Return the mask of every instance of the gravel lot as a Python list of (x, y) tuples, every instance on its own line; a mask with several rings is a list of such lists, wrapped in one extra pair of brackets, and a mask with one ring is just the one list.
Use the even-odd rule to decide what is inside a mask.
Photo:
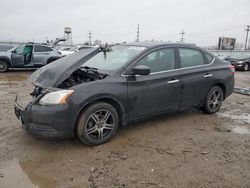
[[(134, 124), (120, 130), (113, 140), (104, 145), (93, 147), (87, 147), (76, 139), (66, 140), (47, 140), (39, 139), (28, 134), (22, 130), (21, 124), (16, 118), (13, 111), (13, 102), (16, 94), (29, 90), (29, 85), (24, 81), (32, 73), (24, 70), (0, 74), (0, 184), (0, 188), (11, 187), (27, 188), (38, 187), (42, 188), (59, 187), (130, 187), (223, 187), (250, 187), (250, 96), (234, 94), (227, 98), (219, 113), (212, 115), (207, 115), (199, 111), (195, 110), (171, 114)], [(236, 86), (250, 87), (250, 72), (238, 72), (235, 74), (236, 80)]]

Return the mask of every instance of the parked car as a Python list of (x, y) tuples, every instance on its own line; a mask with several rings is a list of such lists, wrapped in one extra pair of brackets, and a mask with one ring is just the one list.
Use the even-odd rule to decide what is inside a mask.
[(62, 57), (62, 55), (58, 52), (49, 46), (40, 44), (26, 43), (28, 44), (22, 44), (5, 52), (0, 52), (0, 72), (5, 72), (12, 68), (32, 68), (41, 67), (54, 61)]
[(182, 44), (156, 43), (152, 42), (144, 43), (137, 43), (117, 45), (111, 48), (107, 47), (94, 48), (82, 51), (54, 62), (34, 72), (29, 79), (34, 85), (34, 90), (31, 94), (33, 99), (27, 102), (28, 106), (19, 106), (23, 98), (17, 97), (15, 104), (15, 111), (16, 115), (21, 121), (24, 127), (29, 133), (45, 137), (64, 137), (68, 138), (77, 135), (82, 142), (88, 145), (96, 145), (105, 143), (113, 137), (120, 126), (125, 126), (135, 121), (171, 111), (175, 111), (195, 107), (200, 108), (205, 112), (211, 114), (217, 112), (220, 108), (224, 100), (232, 93), (234, 86), (234, 67), (228, 62), (224, 62), (208, 52), (198, 47)]
[(90, 46), (75, 46), (73, 47), (72, 47), (67, 50), (60, 50), (61, 54), (64, 56), (70, 55), (81, 50), (92, 48), (94, 47)]
[(236, 53), (237, 52), (233, 53), (229, 56), (225, 58), (226, 61), (230, 61), (230, 63), (234, 66), (235, 66), (236, 71), (237, 70), (246, 71), (250, 70), (250, 52), (246, 53), (248, 52), (238, 52)]

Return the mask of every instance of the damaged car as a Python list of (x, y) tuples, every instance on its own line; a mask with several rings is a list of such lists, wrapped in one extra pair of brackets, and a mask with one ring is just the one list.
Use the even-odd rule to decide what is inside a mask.
[(208, 52), (198, 47), (184, 44), (175, 44), (156, 42), (136, 42), (138, 43), (123, 44), (112, 46), (103, 46), (78, 52), (43, 67), (32, 74), (29, 79), (34, 84), (34, 90), (30, 93), (31, 99), (24, 105), (20, 105), (22, 98), (17, 96), (14, 107), (16, 116), (20, 119), (25, 130), (29, 133), (47, 138), (51, 137), (70, 138), (76, 136), (84, 143), (88, 145), (95, 145), (102, 144), (110, 140), (116, 133), (119, 127), (128, 125), (132, 122), (168, 112), (186, 109), (194, 107), (199, 108), (210, 114), (217, 112), (226, 98), (232, 93), (234, 86), (234, 67), (228, 62), (224, 62)]

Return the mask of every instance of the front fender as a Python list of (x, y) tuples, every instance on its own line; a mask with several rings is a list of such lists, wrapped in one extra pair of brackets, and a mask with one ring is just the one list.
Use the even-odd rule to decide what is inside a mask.
[(7, 61), (10, 66), (12, 65), (11, 60), (11, 58), (7, 56), (0, 56), (0, 59)]

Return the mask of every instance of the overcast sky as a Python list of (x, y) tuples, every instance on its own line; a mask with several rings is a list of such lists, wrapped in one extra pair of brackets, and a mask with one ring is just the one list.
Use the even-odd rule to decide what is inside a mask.
[(243, 28), (247, 25), (250, 25), (250, 0), (150, 0), (39, 0), (0, 0), (0, 11), (1, 15), (0, 22), (0, 40), (27, 41), (44, 42), (46, 37), (52, 39), (63, 36), (63, 30), (66, 25), (72, 28), (73, 40), (74, 43), (81, 43), (87, 41), (87, 34), (90, 30), (93, 34), (93, 40), (98, 39), (104, 42), (113, 42), (134, 41), (136, 38), (136, 32), (137, 24), (140, 23), (140, 40), (160, 40), (176, 42), (180, 39), (180, 32), (184, 29), (185, 33), (185, 42), (195, 43), (199, 45), (212, 45), (217, 43), (219, 36), (236, 37), (238, 42), (244, 43), (246, 33)]

